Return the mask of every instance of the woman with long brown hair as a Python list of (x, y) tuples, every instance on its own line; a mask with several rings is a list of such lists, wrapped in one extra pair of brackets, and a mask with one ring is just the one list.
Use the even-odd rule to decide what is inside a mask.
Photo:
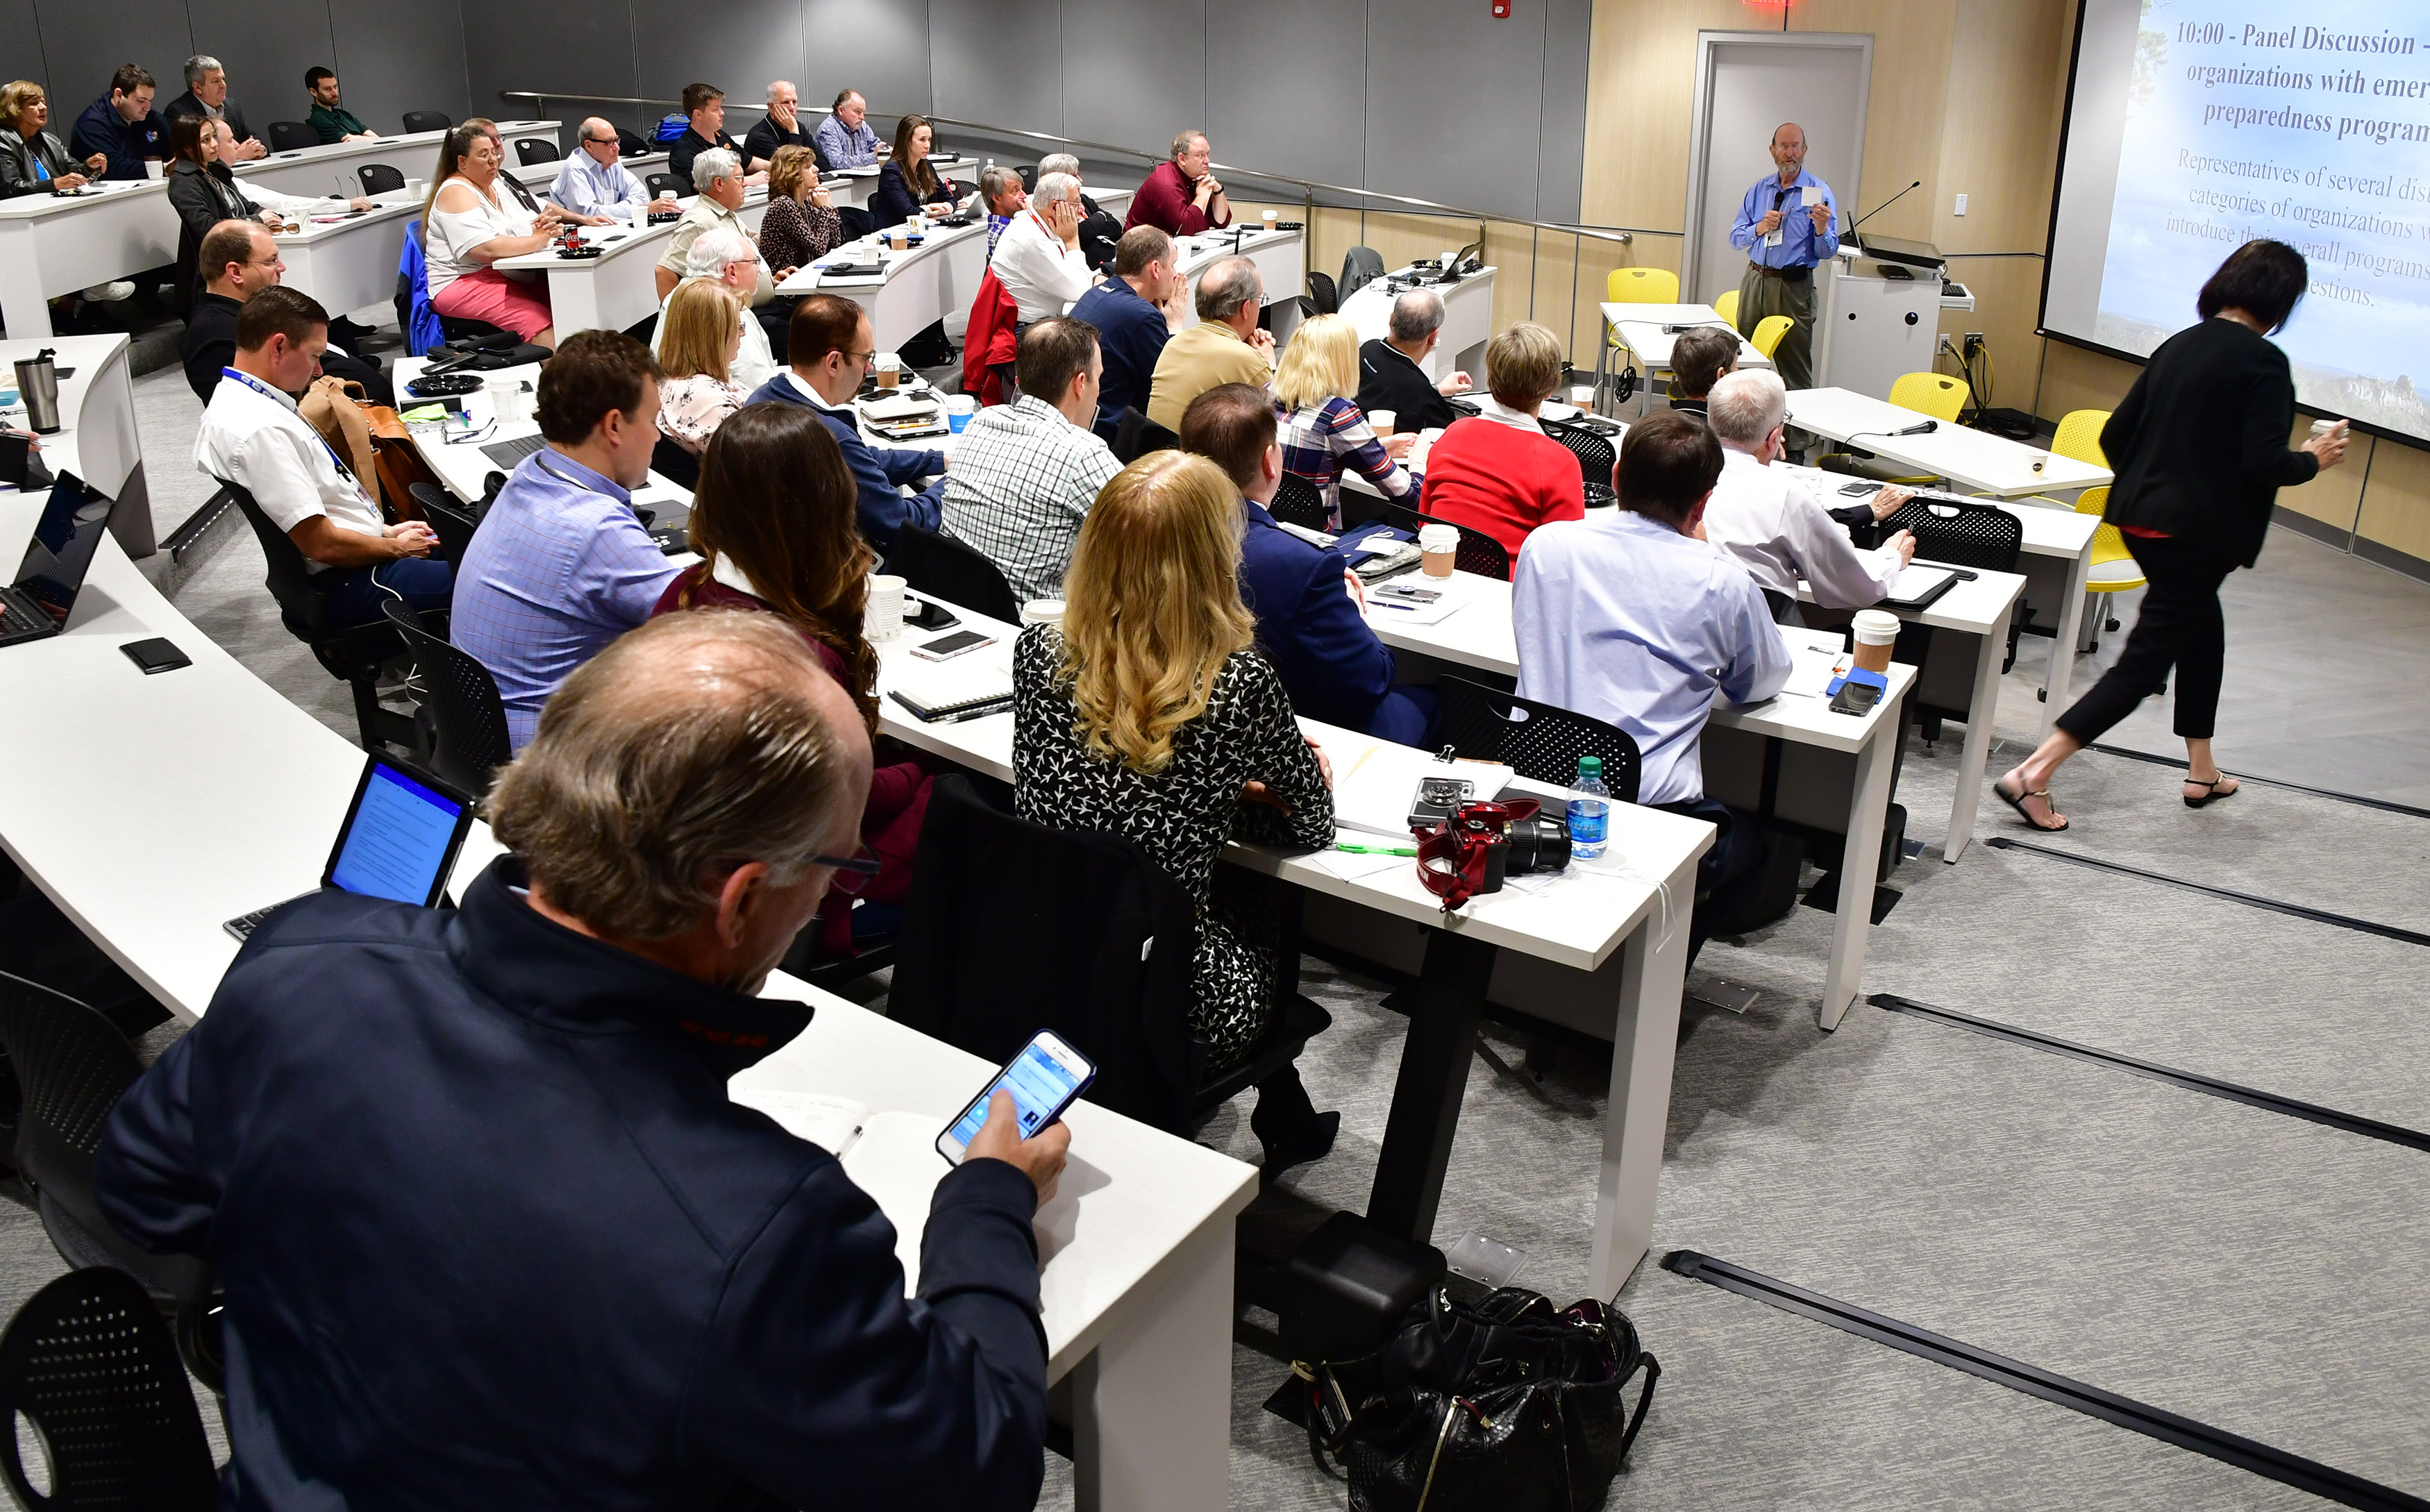
[[(873, 736), (877, 729), (877, 656), (861, 630), (874, 555), (857, 532), (856, 485), (836, 440), (814, 412), (797, 406), (764, 402), (745, 407), (717, 427), (706, 448), (689, 523), (691, 540), (703, 560), (677, 576), (657, 604), (653, 615), (696, 608), (743, 608), (776, 613), (793, 625), (854, 702)], [(851, 872), (839, 873), (837, 889), (822, 911), (824, 955), (849, 955), (854, 939), (891, 932), (898, 924), (929, 791), (929, 775), (915, 759), (888, 763), (880, 754), (863, 817), (862, 837), (882, 868), (856, 895), (843, 889)]]
[(546, 283), (535, 271), (504, 272), (491, 265), (503, 259), (540, 251), (552, 242), (569, 217), (558, 206), (540, 204), (503, 172), (506, 153), (494, 121), (475, 117), (450, 130), (442, 140), (431, 194), (424, 208), (423, 234), (429, 300), (440, 315), (484, 322), (509, 331), (524, 342), (554, 348), (556, 336)]
[[(1063, 830), (1113, 832), (1135, 841), (1190, 894), (1199, 910), (1190, 1022), (1211, 1072), (1239, 1063), (1263, 1038), (1274, 1017), (1277, 922), (1255, 879), (1216, 864), (1232, 838), (1308, 848), (1330, 846), (1335, 837), (1330, 774), (1318, 749), (1302, 736), (1278, 673), (1254, 647), (1255, 621), (1240, 600), (1238, 578), (1244, 522), (1237, 488), (1212, 461), (1169, 450), (1140, 457), (1105, 485), (1083, 524), (1066, 580), (1063, 623), (1026, 629), (1015, 647), (1015, 806), (1021, 818)], [(1267, 1146), (1269, 1173), (1329, 1150), (1339, 1114), (1316, 1115), (1294, 1072), (1263, 1082), (1252, 1126)]]
[(940, 176), (929, 160), (934, 149), (934, 128), (927, 119), (915, 113), (901, 117), (893, 141), (892, 156), (881, 168), (877, 186), (868, 207), (873, 224), (880, 229), (899, 224), (920, 211), (940, 216), (952, 214), (953, 202), (965, 192), (958, 184)]

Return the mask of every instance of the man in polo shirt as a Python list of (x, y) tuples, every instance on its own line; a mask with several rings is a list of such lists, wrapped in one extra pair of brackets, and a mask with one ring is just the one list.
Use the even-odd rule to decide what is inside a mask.
[(1274, 338), (1257, 325), (1262, 298), (1262, 278), (1253, 259), (1238, 256), (1220, 258), (1201, 274), (1194, 298), (1200, 323), (1172, 338), (1160, 354), (1153, 375), (1147, 417), (1155, 423), (1177, 432), (1183, 411), (1198, 394), (1222, 383), (1244, 383), (1257, 388), (1270, 387), (1273, 377)]
[[(906, 522), (934, 532), (939, 528), (947, 461), (942, 452), (909, 448), (874, 448), (862, 438), (853, 401), (876, 355), (874, 329), (867, 313), (856, 303), (834, 294), (817, 293), (803, 299), (793, 311), (788, 332), (788, 368), (749, 394), (746, 403), (779, 402), (811, 408), (834, 435), (857, 488), (857, 517), (862, 535), (882, 555), (890, 552), (898, 530)], [(922, 491), (907, 496), (900, 489), (923, 485)]]
[(767, 86), (765, 113), (745, 136), (743, 149), (746, 159), (772, 165), (776, 152), (785, 145), (799, 145), (808, 149), (822, 171), (827, 169), (811, 126), (799, 116), (799, 92), (791, 81), (774, 80)]
[[(737, 215), (745, 199), (745, 178), (741, 170), (739, 153), (721, 148), (699, 154), (691, 164), (691, 176), (698, 192), (693, 204), (675, 224), (668, 248), (655, 266), (656, 290), (662, 304), (689, 271), (689, 253), (692, 241), (705, 230), (716, 227), (730, 228), (756, 244)], [(769, 271), (762, 259), (759, 277), (754, 289), (745, 291), (746, 302), (756, 308), (774, 299), (775, 285), (796, 270)]]
[(676, 572), (630, 507), (631, 491), (646, 481), (656, 442), (659, 368), (645, 347), (623, 332), (591, 329), (567, 337), (541, 369), (535, 407), (545, 448), (522, 460), (490, 507), (463, 557), (452, 620), (453, 641), (490, 670), (504, 702), (512, 746), (518, 751), (532, 739), (545, 701), (570, 674), (621, 635), (646, 621)]
[(1405, 291), (1395, 298), (1390, 316), (1389, 336), (1365, 341), (1360, 348), (1360, 384), (1356, 402), (1370, 415), (1379, 409), (1394, 412), (1396, 431), (1406, 433), (1449, 426), (1457, 416), (1445, 396), (1472, 391), (1474, 383), (1468, 374), (1455, 371), (1439, 383), (1427, 376), (1421, 364), (1439, 347), (1444, 312), (1441, 297), (1435, 290), (1421, 287)]
[(112, 180), (139, 180), (146, 177), (145, 160), (168, 158), (168, 127), (164, 117), (152, 108), (157, 91), (153, 76), (135, 63), (122, 65), (113, 75), (108, 93), (89, 106), (76, 122), (72, 135), (71, 151), (79, 160), (100, 156), (108, 160), (97, 177)]
[(690, 120), (689, 127), (669, 148), (668, 172), (682, 179), (691, 177), (696, 157), (714, 148), (733, 152), (749, 175), (746, 182), (764, 182), (766, 163), (753, 161), (737, 141), (724, 130), (724, 92), (713, 86), (697, 82), (685, 86), (680, 101)]
[(380, 135), (341, 106), (338, 77), (330, 68), (316, 65), (306, 72), (305, 84), (312, 104), (306, 121), (323, 144), (376, 140)]
[(1138, 226), (1122, 234), (1109, 276), (1083, 294), (1072, 311), (1073, 318), (1088, 322), (1097, 330), (1103, 361), (1097, 424), (1100, 434), (1111, 439), (1114, 424), (1125, 408), (1146, 412), (1157, 364), (1172, 335), (1170, 309), (1183, 287), (1171, 237), (1154, 226)]
[(251, 296), (237, 316), (235, 357), (210, 398), (197, 434), (194, 457), (198, 471), (246, 490), (265, 515), (295, 543), (326, 604), (330, 629), (375, 623), (389, 599), (400, 597), (419, 610), (449, 606), (453, 576), (446, 563), (427, 557), (438, 538), (422, 523), (385, 524), (378, 506), (314, 427), (299, 414), (295, 398), (317, 376), (327, 341), (328, 314), (316, 301), (295, 291), (273, 286)]
[(1205, 133), (1192, 129), (1178, 133), (1172, 143), (1172, 158), (1153, 171), (1135, 194), (1125, 220), (1125, 226), (1154, 225), (1175, 237), (1191, 236), (1230, 224), (1230, 208), (1222, 185), (1210, 173), (1211, 147)]
[(957, 444), (957, 464), (946, 476), (940, 509), (944, 531), (990, 557), (1021, 600), (1058, 596), (1079, 529), (1099, 491), (1121, 470), (1106, 441), (1088, 429), (1095, 415), (1102, 366), (1096, 331), (1081, 320), (1057, 316), (1039, 322), (1021, 333), (1016, 358), (1017, 402), (980, 409)]

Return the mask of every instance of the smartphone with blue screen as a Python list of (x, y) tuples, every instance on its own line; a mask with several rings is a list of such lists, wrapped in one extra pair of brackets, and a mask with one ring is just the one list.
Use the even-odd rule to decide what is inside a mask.
[(949, 1163), (957, 1166), (965, 1159), (969, 1144), (987, 1122), (990, 1098), (1000, 1089), (1011, 1093), (1023, 1138), (1030, 1138), (1055, 1122), (1091, 1084), (1097, 1072), (1094, 1064), (1051, 1031), (1040, 1031), (957, 1115), (939, 1138), (936, 1148)]

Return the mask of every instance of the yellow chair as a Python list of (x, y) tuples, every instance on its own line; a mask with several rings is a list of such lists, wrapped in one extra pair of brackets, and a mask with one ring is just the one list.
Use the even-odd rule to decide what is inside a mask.
[(1656, 268), (1623, 267), (1611, 270), (1606, 278), (1606, 303), (1675, 304), (1679, 302), (1679, 279), (1675, 273)]
[(1737, 324), (1737, 312), (1739, 294), (1738, 290), (1729, 290), (1719, 295), (1711, 301), (1712, 307), (1721, 319), (1735, 327)]
[[(2098, 650), (2098, 632), (2118, 630), (2119, 623), (2108, 615), (2110, 595), (2145, 587), (2147, 582), (2127, 547), (2121, 529), (2105, 522), (2096, 528), (2087, 583), (2087, 592), (2096, 597), (2094, 650)], [(2104, 517), (2110, 488), (2104, 486), (2085, 490), (2073, 506), (2075, 512)], [(2066, 418), (2071, 422), (2080, 415), (2097, 415), (2105, 424), (2107, 415), (2093, 411), (2077, 411)]]
[(2111, 411), (2081, 409), (2067, 413), (2057, 425), (2052, 448), (2056, 454), (2105, 469), (2108, 465), (2100, 444), (2100, 436), (2111, 416)]
[(1888, 397), (1888, 403), (1924, 414), (1946, 424), (1956, 423), (1971, 395), (1971, 388), (1964, 379), (1929, 372), (1904, 374), (1895, 381)]
[(1748, 340), (1767, 360), (1771, 360), (1779, 345), (1793, 325), (1793, 319), (1785, 315), (1773, 315), (1760, 320)]

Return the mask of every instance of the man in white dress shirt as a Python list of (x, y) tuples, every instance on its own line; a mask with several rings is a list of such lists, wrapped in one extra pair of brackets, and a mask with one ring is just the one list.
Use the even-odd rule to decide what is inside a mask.
[[(680, 284), (705, 280), (720, 282), (746, 304), (761, 274), (761, 258), (757, 249), (740, 230), (720, 225), (698, 234), (687, 253), (687, 274)], [(748, 317), (741, 322), (741, 344), (729, 366), (729, 379), (748, 393), (780, 372), (762, 322)], [(674, 297), (672, 291), (661, 305), (659, 320), (653, 335), (652, 355), (660, 355), (666, 328), (665, 307)]]
[(1714, 702), (1756, 703), (1779, 693), (1792, 670), (1791, 653), (1745, 568), (1698, 536), (1709, 498), (1723, 470), (1722, 447), (1706, 425), (1689, 417), (1663, 410), (1629, 427), (1616, 471), (1620, 507), (1539, 526), (1529, 537), (1513, 585), (1513, 618), (1520, 662), (1518, 693), (1615, 724), (1637, 741), (1640, 755), (1639, 803), (1713, 822), (1721, 833), (1699, 865), (1698, 899), (1690, 923), (1690, 961), (1714, 922), (1737, 912), (1758, 873), (1763, 843), (1752, 819), (1705, 796), (1700, 738)]
[(1078, 181), (1067, 174), (1049, 174), (1040, 178), (1026, 208), (1014, 216), (996, 244), (991, 265), (1001, 284), (1017, 304), (1022, 326), (1059, 314), (1090, 289), (1093, 279), (1080, 243), (1079, 228), (1083, 216)]
[[(1723, 450), (1723, 471), (1705, 512), (1706, 540), (1740, 561), (1759, 587), (1796, 601), (1800, 578), (1810, 584), (1817, 604), (1826, 610), (1868, 607), (1889, 595), (1902, 570), (1913, 557), (1912, 534), (1902, 529), (1874, 551), (1859, 551), (1804, 480), (1774, 465), (1786, 452), (1787, 393), (1780, 376), (1768, 369), (1728, 373), (1713, 386), (1708, 400), (1707, 419)], [(1910, 495), (1897, 489), (1884, 489), (1892, 508)]]
[(546, 196), (555, 204), (596, 224), (607, 219), (634, 223), (644, 221), (648, 211), (674, 212), (680, 207), (672, 195), (662, 195), (654, 203), (642, 184), (621, 162), (621, 141), (615, 127), (603, 118), (592, 117), (582, 122), (576, 151), (566, 158)]

